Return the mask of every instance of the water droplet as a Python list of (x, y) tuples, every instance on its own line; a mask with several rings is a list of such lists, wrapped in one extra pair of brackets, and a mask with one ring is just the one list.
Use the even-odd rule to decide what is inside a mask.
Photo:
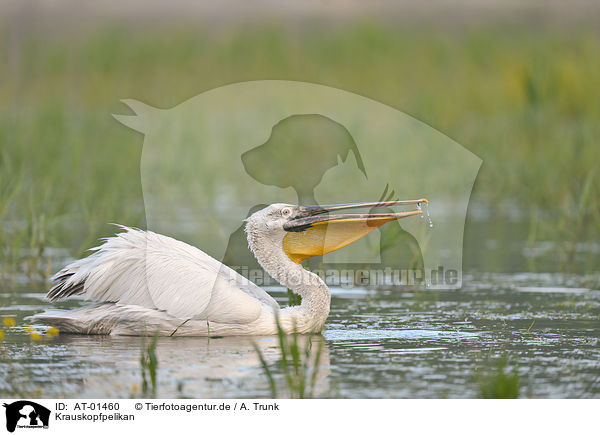
[(427, 218), (428, 223), (430, 228), (433, 228), (433, 224), (429, 211), (429, 205), (430, 204), (426, 203), (425, 208), (425, 214)]

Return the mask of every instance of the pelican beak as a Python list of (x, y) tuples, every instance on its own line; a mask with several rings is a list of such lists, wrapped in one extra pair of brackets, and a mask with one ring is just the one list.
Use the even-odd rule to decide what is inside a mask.
[(348, 245), (370, 233), (377, 228), (388, 222), (407, 217), (422, 214), (420, 209), (404, 212), (353, 214), (332, 214), (336, 212), (352, 209), (369, 208), (371, 212), (373, 208), (428, 203), (426, 199), (344, 204), (324, 206), (299, 206), (291, 219), (283, 225), (284, 230), (288, 232), (283, 239), (283, 247), (289, 257), (297, 263), (314, 256), (322, 256)]

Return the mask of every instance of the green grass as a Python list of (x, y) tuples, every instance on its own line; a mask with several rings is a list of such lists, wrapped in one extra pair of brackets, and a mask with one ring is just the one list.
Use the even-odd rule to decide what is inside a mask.
[(142, 381), (141, 390), (143, 397), (156, 397), (157, 385), (157, 375), (158, 359), (156, 353), (156, 348), (158, 337), (158, 333), (155, 332), (150, 343), (146, 343), (146, 337), (142, 336), (141, 348), (140, 365)]
[(288, 302), (288, 306), (297, 306), (301, 305), (302, 299), (302, 297), (298, 294), (289, 289), (287, 289)]
[[(165, 30), (132, 30), (112, 26), (70, 37), (31, 31), (14, 41), (7, 32), (0, 33), (0, 56), (5, 60), (0, 69), (0, 275), (9, 279), (21, 273), (45, 280), (61, 257), (47, 250), (51, 247), (68, 248), (64, 256), (78, 256), (98, 238), (115, 232), (108, 221), (144, 227), (144, 212), (139, 172), (142, 136), (117, 123), (109, 113), (127, 113), (118, 100), (132, 97), (158, 107), (172, 107), (201, 92), (229, 83), (257, 79), (286, 79), (320, 83), (368, 96), (408, 113), (438, 129), (481, 157), (484, 161), (472, 195), (472, 204), (486, 205), (503, 225), (491, 229), (499, 233), (510, 232), (512, 223), (505, 219), (511, 204), (525, 211), (525, 219), (540, 221), (524, 244), (545, 240), (558, 241), (565, 270), (577, 273), (594, 270), (596, 256), (575, 257), (579, 242), (598, 239), (600, 224), (600, 176), (593, 171), (599, 166), (600, 109), (595, 92), (600, 85), (600, 37), (594, 29), (585, 26), (565, 28), (513, 26), (495, 26), (440, 30), (430, 25), (401, 29), (379, 23), (365, 22), (331, 28), (312, 26), (309, 31), (295, 31), (270, 25), (210, 31), (185, 26)], [(510, 271), (516, 267), (504, 258), (496, 258), (496, 269)], [(479, 240), (473, 239), (464, 251), (480, 253)]]
[(519, 397), (520, 393), (520, 384), (519, 377), (516, 367), (510, 372), (506, 372), (507, 363), (506, 359), (503, 358), (499, 360), (497, 367), (480, 380), (480, 397), (486, 399), (515, 399)]
[(277, 366), (278, 372), (268, 364), (258, 346), (253, 342), (255, 350), (258, 355), (264, 375), (268, 382), (272, 399), (280, 396), (280, 389), (277, 385), (276, 374), (280, 371), (283, 376), (285, 396), (299, 399), (310, 398), (314, 397), (316, 382), (318, 378), (319, 368), (323, 347), (323, 341), (318, 342), (317, 347), (313, 352), (313, 337), (308, 335), (304, 344), (300, 343), (298, 339), (299, 334), (295, 332), (289, 335), (285, 334), (277, 318), (277, 327), (278, 345), (280, 356)]

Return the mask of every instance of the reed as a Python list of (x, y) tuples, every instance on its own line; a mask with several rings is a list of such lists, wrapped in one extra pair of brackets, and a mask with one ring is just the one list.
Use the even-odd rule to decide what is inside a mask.
[[(319, 341), (313, 353), (313, 336), (306, 336), (306, 343), (303, 345), (299, 343), (297, 331), (287, 336), (283, 330), (277, 318), (278, 349), (281, 355), (277, 364), (284, 381), (285, 396), (299, 399), (310, 398), (314, 396), (323, 346), (323, 342)], [(266, 361), (259, 347), (253, 342), (254, 348), (259, 358), (263, 372), (268, 382), (272, 398), (279, 397), (277, 382), (277, 373)]]
[(479, 382), (480, 386), (480, 397), (486, 399), (515, 399), (519, 397), (520, 393), (520, 383), (519, 376), (516, 366), (510, 373), (506, 369), (508, 364), (506, 358), (501, 358), (498, 362), (494, 370), (481, 378)]
[(146, 336), (142, 336), (141, 348), (140, 365), (142, 381), (142, 387), (141, 392), (144, 397), (156, 397), (157, 387), (157, 375), (158, 359), (156, 353), (156, 348), (158, 337), (158, 333), (155, 333), (149, 343), (146, 342)]
[[(26, 32), (15, 47), (7, 31), (0, 35), (0, 53), (19, 53), (3, 63), (0, 89), (0, 173), (0, 274), (9, 280), (20, 274), (45, 279), (65, 257), (78, 257), (100, 237), (114, 233), (108, 222), (144, 227), (144, 208), (139, 172), (142, 138), (113, 120), (108, 114), (123, 111), (119, 98), (133, 97), (159, 107), (173, 107), (193, 95), (225, 84), (267, 77), (321, 83), (364, 95), (402, 110), (428, 123), (480, 156), (484, 162), (471, 197), (471, 205), (487, 207), (498, 224), (490, 228), (493, 237), (514, 227), (507, 210), (519, 208), (524, 223), (534, 220), (536, 241), (557, 241), (562, 269), (577, 272), (595, 271), (596, 254), (576, 251), (581, 241), (597, 240), (600, 235), (600, 178), (593, 172), (600, 164), (596, 138), (600, 137), (600, 111), (594, 91), (600, 84), (600, 37), (594, 28), (583, 25), (571, 28), (515, 26), (510, 28), (493, 26), (441, 31), (431, 24), (399, 29), (380, 23), (360, 22), (334, 28), (312, 26), (310, 31), (296, 32), (272, 24), (210, 31), (185, 26), (167, 31), (137, 30), (111, 25), (67, 39), (45, 32)], [(486, 259), (496, 271), (513, 268), (506, 256), (486, 252)], [(466, 242), (465, 251), (480, 253), (479, 238)], [(50, 248), (67, 248), (59, 257)]]

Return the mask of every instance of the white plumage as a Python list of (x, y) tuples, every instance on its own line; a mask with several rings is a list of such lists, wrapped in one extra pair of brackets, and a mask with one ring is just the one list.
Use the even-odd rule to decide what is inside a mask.
[[(334, 247), (326, 248), (324, 228), (339, 222), (361, 236), (385, 222), (421, 212), (362, 215), (325, 216), (327, 209), (320, 207), (303, 207), (284, 204), (273, 204), (247, 218), (248, 244), (260, 264), (270, 275), (302, 297), (302, 305), (281, 309), (272, 297), (253, 283), (200, 250), (180, 241), (150, 231), (121, 227), (125, 231), (107, 239), (101, 246), (92, 249), (94, 253), (67, 266), (52, 278), (58, 283), (47, 294), (50, 301), (78, 295), (97, 303), (74, 310), (54, 310), (34, 315), (28, 319), (56, 326), (63, 332), (91, 334), (112, 334), (135, 335), (158, 333), (162, 335), (268, 335), (277, 333), (277, 319), (286, 333), (296, 331), (301, 333), (320, 332), (329, 313), (330, 305), (330, 292), (324, 281), (292, 259), (305, 254), (304, 247), (313, 255), (322, 255), (343, 246), (345, 242), (336, 237)], [(284, 250), (284, 237), (292, 237), (290, 252)], [(332, 207), (336, 209), (355, 208), (363, 205), (352, 204)], [(364, 221), (368, 227), (357, 229), (356, 223)], [(358, 238), (350, 233), (347, 240), (353, 241)]]
[[(32, 318), (51, 323), (65, 331), (89, 333), (106, 333), (106, 323), (115, 324), (116, 328), (109, 333), (136, 334), (152, 332), (157, 320), (163, 326), (159, 332), (170, 336), (185, 320), (203, 320), (196, 331), (191, 331), (189, 325), (176, 333), (180, 335), (207, 335), (210, 323), (214, 323), (211, 332), (223, 334), (222, 324), (238, 325), (239, 332), (245, 332), (243, 326), (257, 321), (266, 310), (272, 319), (279, 306), (273, 298), (253, 283), (197, 248), (169, 237), (148, 231), (122, 227), (126, 231), (106, 240), (104, 244), (93, 249), (95, 253), (71, 264), (56, 274), (53, 279), (61, 281), (49, 293), (48, 297), (53, 300), (79, 293), (89, 300), (108, 303), (62, 313), (55, 312), (38, 315)], [(76, 318), (90, 318), (85, 328), (72, 327)], [(119, 328), (118, 323), (128, 316), (138, 318), (136, 323), (125, 322)], [(82, 284), (80, 291), (71, 291)]]
[[(169, 237), (152, 232), (120, 226), (125, 231), (109, 238), (101, 245), (92, 249), (94, 253), (67, 266), (52, 278), (59, 283), (48, 292), (49, 300), (56, 300), (78, 294), (89, 300), (103, 303), (68, 311), (55, 310), (31, 316), (31, 320), (53, 325), (63, 332), (98, 334), (138, 335), (157, 332), (162, 335), (240, 335), (253, 334), (266, 335), (276, 333), (276, 315), (287, 333), (295, 327), (301, 332), (319, 332), (322, 326), (310, 325), (302, 318), (303, 310), (291, 308), (282, 310), (272, 297), (252, 282), (195, 247)], [(260, 261), (274, 254), (258, 247), (255, 252)], [(300, 267), (288, 259), (294, 269)], [(281, 247), (281, 254), (287, 257)]]

